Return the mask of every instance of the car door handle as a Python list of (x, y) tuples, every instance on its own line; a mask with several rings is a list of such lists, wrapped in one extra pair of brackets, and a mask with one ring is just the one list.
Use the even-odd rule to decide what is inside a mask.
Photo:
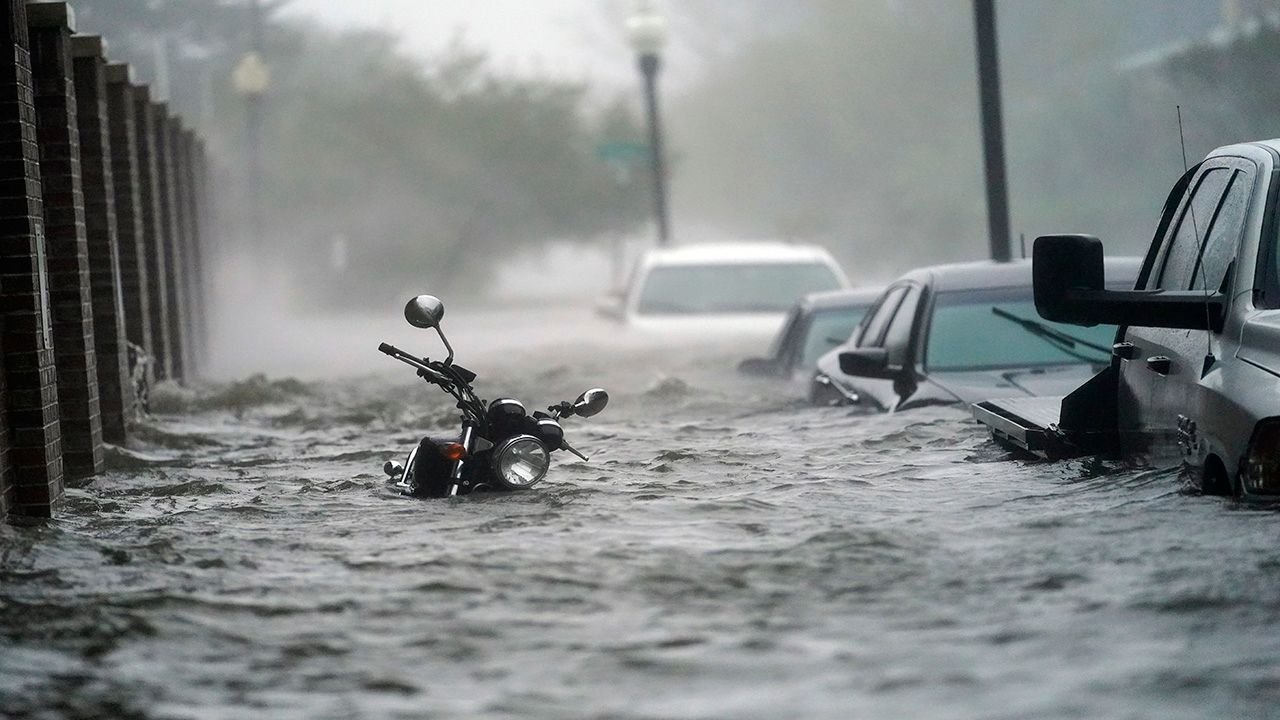
[(1168, 375), (1171, 369), (1171, 359), (1166, 356), (1153, 356), (1146, 359), (1146, 364), (1149, 370), (1161, 375)]
[(1123, 359), (1130, 360), (1138, 356), (1138, 350), (1137, 346), (1130, 342), (1117, 342), (1112, 347), (1112, 352), (1113, 356)]

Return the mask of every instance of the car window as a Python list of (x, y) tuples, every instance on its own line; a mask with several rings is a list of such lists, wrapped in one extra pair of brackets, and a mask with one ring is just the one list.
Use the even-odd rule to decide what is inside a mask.
[(1148, 283), (1148, 289), (1184, 290), (1190, 287), (1194, 268), (1199, 257), (1201, 241), (1207, 235), (1224, 192), (1233, 172), (1225, 167), (1208, 168), (1197, 182), (1189, 203), (1185, 206), (1172, 240), (1167, 246), (1154, 284)]
[(1233, 174), (1213, 224), (1201, 251), (1200, 258), (1191, 285), (1186, 289), (1215, 292), (1221, 287), (1227, 268), (1236, 255), (1237, 246), (1244, 224), (1252, 189), (1252, 174), (1237, 169)]
[(879, 347), (884, 332), (889, 322), (907, 291), (907, 285), (898, 285), (887, 290), (864, 324), (857, 347)]
[[(925, 352), (925, 363), (930, 371), (986, 370), (1084, 363), (1105, 364), (1110, 361), (1110, 349), (1116, 330), (1114, 325), (1100, 325), (1088, 328), (1045, 321), (1037, 315), (1030, 287), (957, 291), (938, 293), (933, 309)], [(1025, 321), (1031, 321), (1053, 332), (1064, 333), (1079, 341), (1072, 346), (1051, 340), (1000, 313)]]
[(789, 312), (781, 330), (774, 339), (766, 356), (781, 361), (787, 360), (784, 356), (798, 341), (796, 337), (800, 331), (803, 315), (801, 306), (797, 305)]
[(885, 334), (884, 343), (888, 356), (888, 364), (892, 367), (901, 367), (906, 363), (908, 349), (913, 332), (917, 307), (922, 293), (921, 288), (917, 286), (911, 286), (898, 308)]
[(820, 263), (799, 263), (686, 265), (659, 266), (652, 268), (644, 282), (637, 308), (640, 314), (676, 314), (755, 312), (784, 312), (802, 296), (812, 292), (834, 290), (841, 287), (841, 281), (829, 267)]
[(815, 313), (810, 321), (799, 361), (801, 367), (813, 367), (821, 356), (846, 340), (865, 315), (868, 308), (864, 306), (859, 307), (835, 308)]

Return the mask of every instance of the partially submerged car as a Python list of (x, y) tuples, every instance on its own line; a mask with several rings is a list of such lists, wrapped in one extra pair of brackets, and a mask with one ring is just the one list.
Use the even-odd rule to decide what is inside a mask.
[[(815, 403), (856, 403), (886, 412), (921, 406), (961, 402), (972, 403), (983, 398), (1059, 394), (1075, 386), (1106, 364), (1115, 328), (1099, 327), (1084, 331), (1037, 319), (1033, 303), (1031, 262), (1023, 260), (1008, 262), (981, 262), (933, 266), (912, 270), (890, 285), (847, 343), (820, 358), (809, 393)], [(1115, 258), (1106, 260), (1112, 282), (1131, 288), (1139, 267), (1138, 258)]]
[(650, 250), (637, 262), (628, 289), (617, 299), (600, 308), (602, 313), (644, 333), (693, 337), (772, 337), (783, 323), (787, 310), (804, 294), (848, 288), (848, 282), (840, 267), (827, 251), (817, 246), (767, 242), (739, 242), (690, 245)]
[(739, 364), (738, 371), (747, 375), (785, 379), (806, 390), (818, 359), (832, 348), (844, 343), (882, 292), (880, 287), (864, 287), (855, 289), (808, 294), (794, 305), (773, 341), (768, 356), (750, 358)]
[(1181, 177), (1168, 196), (1135, 290), (1123, 292), (1108, 290), (1110, 268), (1104, 268), (1102, 244), (1095, 237), (1076, 235), (1038, 237), (1034, 246), (1036, 306), (1043, 318), (1077, 325), (1120, 324), (1106, 369), (1066, 396), (1025, 403), (996, 400), (975, 405), (974, 412), (1001, 444), (1046, 457), (1118, 451), (1155, 466), (1179, 463), (1206, 493), (1229, 493), (1252, 499), (1280, 501), (1280, 210), (1280, 139), (1221, 147)]

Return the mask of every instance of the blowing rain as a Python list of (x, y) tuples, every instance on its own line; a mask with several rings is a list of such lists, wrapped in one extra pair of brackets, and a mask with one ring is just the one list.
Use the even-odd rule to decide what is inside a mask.
[(1280, 142), (1274, 116), (1280, 13), (1274, 0), (947, 0), (487, 0), (6, 0), (0, 263), (0, 716), (18, 718), (1267, 718), (1280, 714), (1280, 579), (1275, 510), (1280, 499)]

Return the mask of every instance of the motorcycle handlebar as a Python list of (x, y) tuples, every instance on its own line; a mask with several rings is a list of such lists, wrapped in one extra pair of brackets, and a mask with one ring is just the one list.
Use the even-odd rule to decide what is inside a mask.
[(390, 344), (384, 342), (379, 345), (379, 351), (391, 357), (407, 364), (417, 369), (417, 374), (428, 381), (443, 386), (452, 383), (449, 379), (428, 367), (425, 360), (416, 358)]

